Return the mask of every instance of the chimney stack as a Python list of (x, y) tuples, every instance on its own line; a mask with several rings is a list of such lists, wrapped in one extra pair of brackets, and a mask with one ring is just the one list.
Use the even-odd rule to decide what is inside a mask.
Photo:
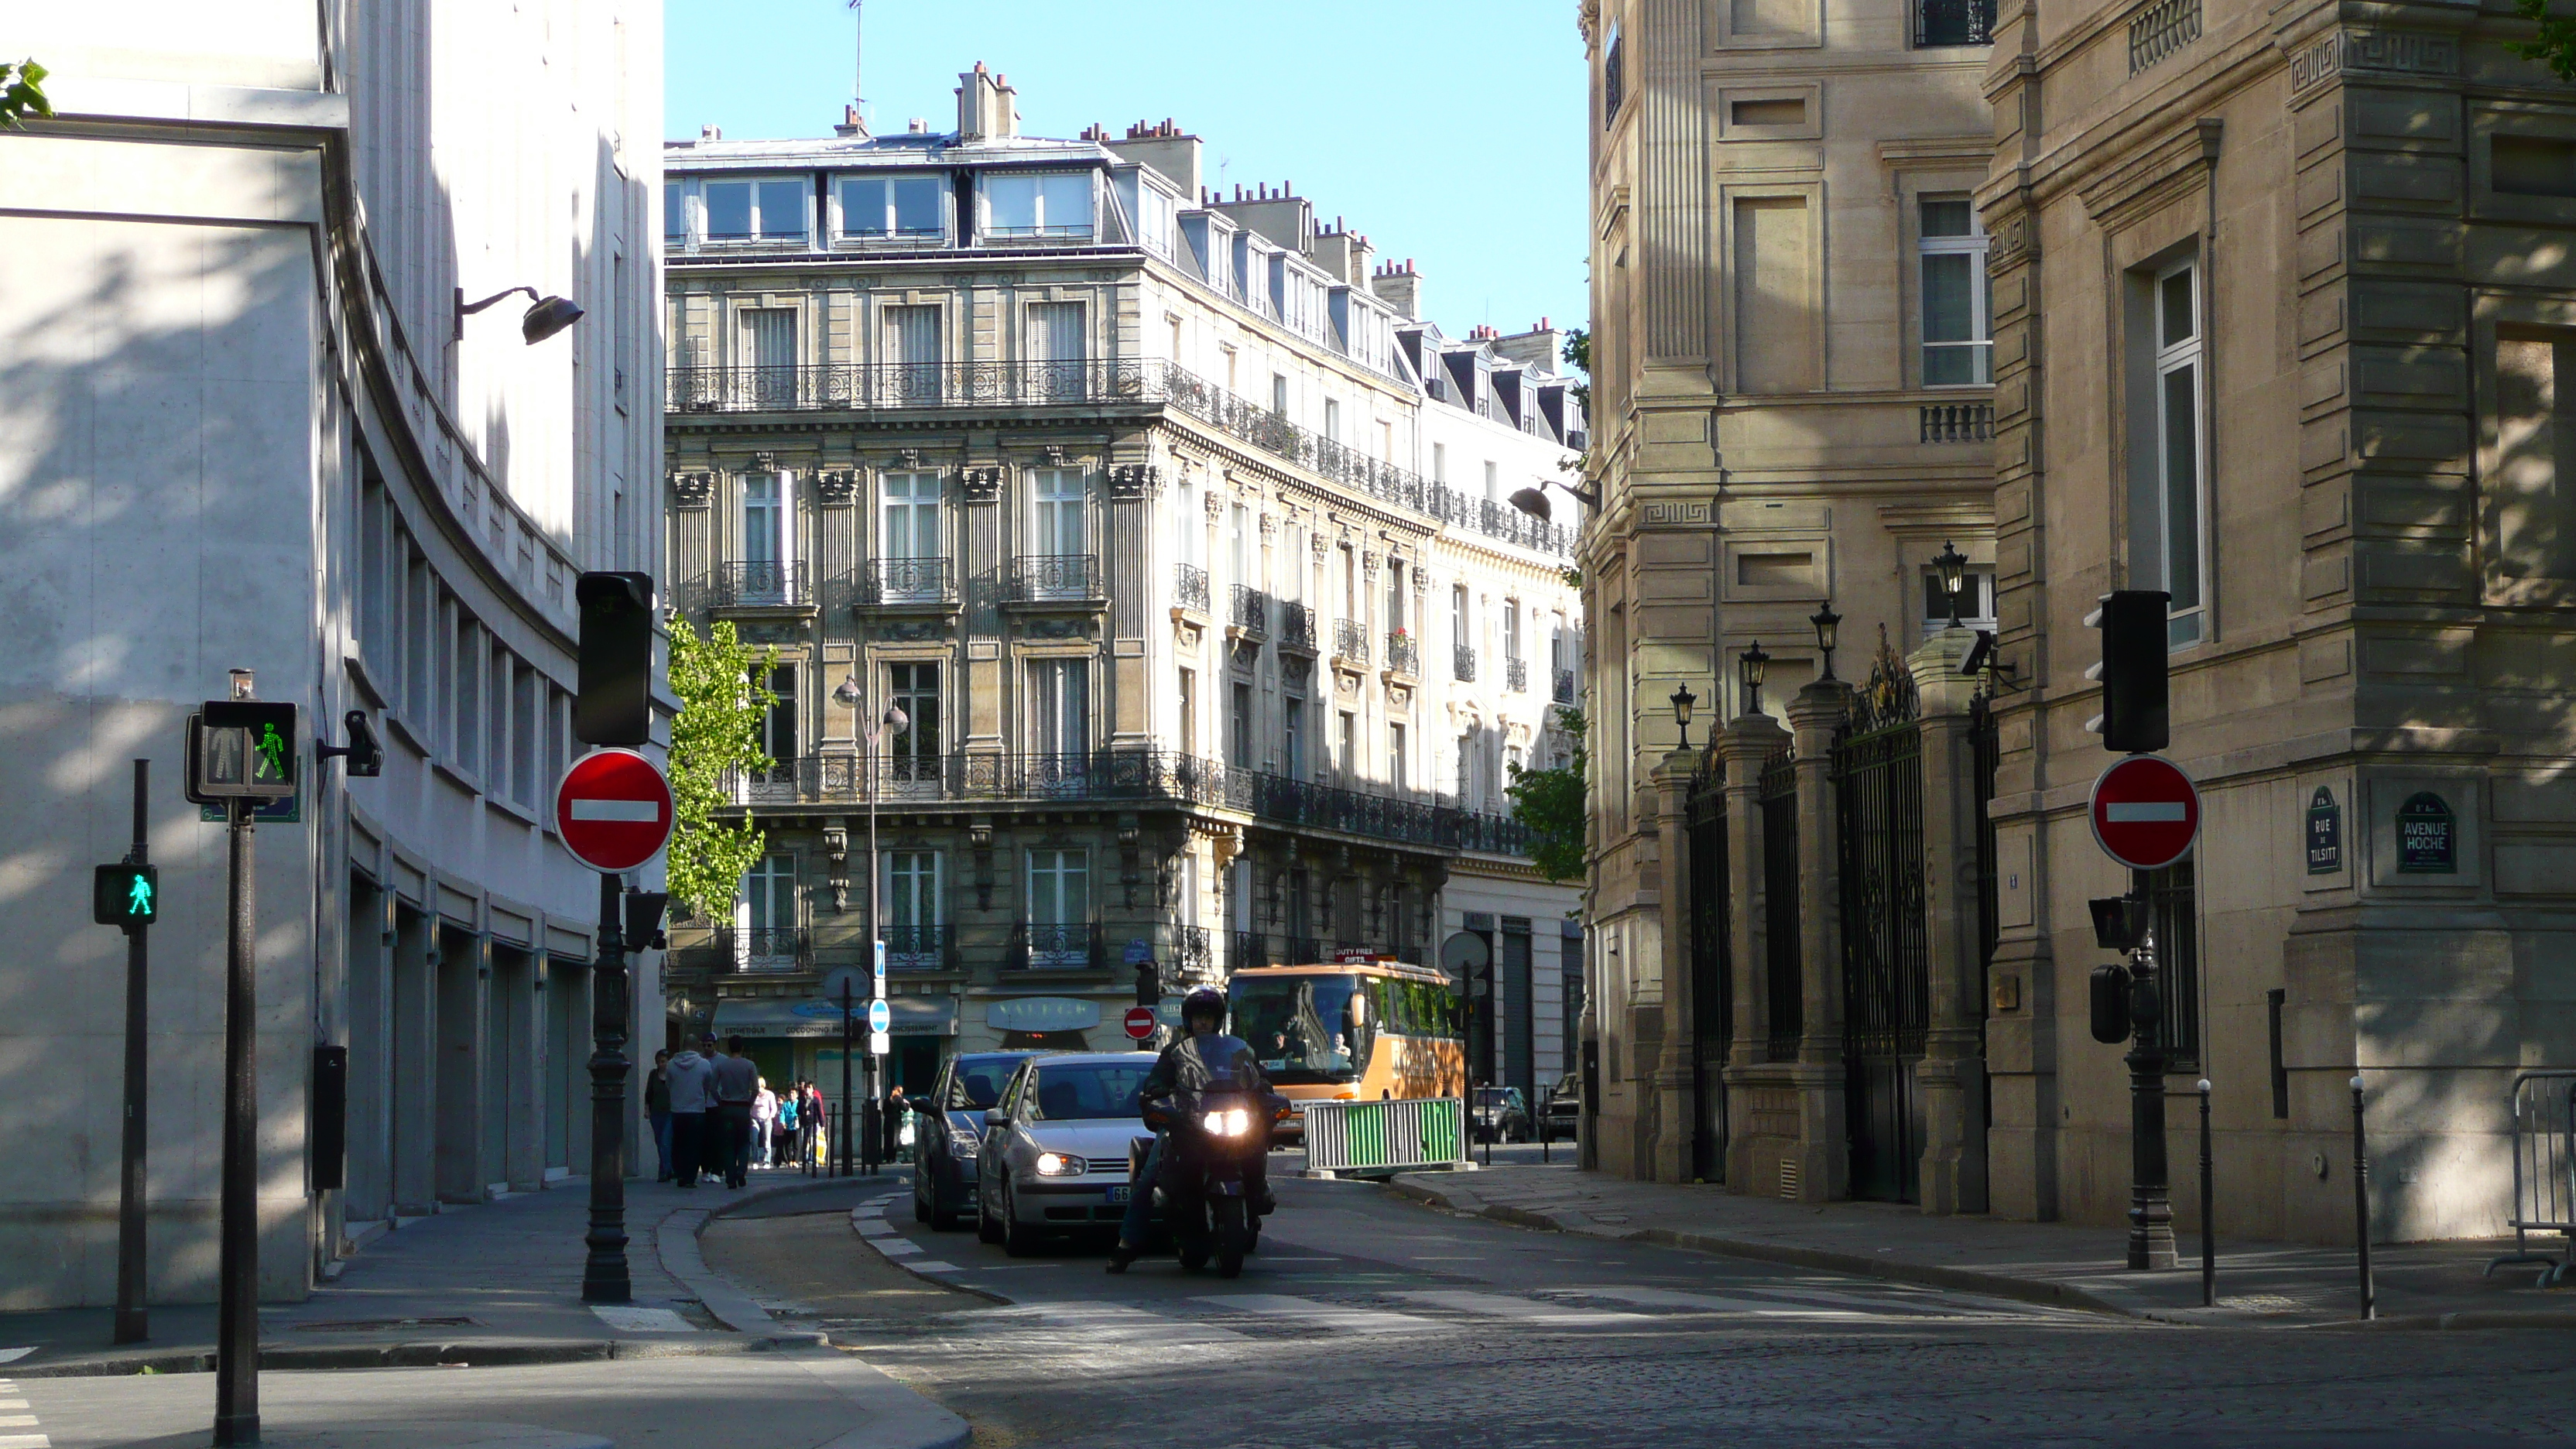
[(961, 74), (958, 90), (958, 138), (964, 142), (1006, 139), (1019, 134), (1014, 90), (1008, 85), (1006, 77), (990, 72), (980, 60), (970, 72)]

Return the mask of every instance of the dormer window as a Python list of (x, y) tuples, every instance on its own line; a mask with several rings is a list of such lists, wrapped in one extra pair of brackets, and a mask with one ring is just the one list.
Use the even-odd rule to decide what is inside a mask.
[(808, 183), (802, 178), (707, 181), (702, 191), (704, 241), (711, 243), (801, 241), (807, 234)]
[(985, 211), (983, 231), (987, 236), (1009, 238), (1090, 238), (1094, 229), (1093, 174), (1087, 171), (1074, 173), (987, 174), (982, 183)]
[(946, 235), (946, 208), (942, 179), (933, 175), (897, 175), (893, 176), (843, 176), (835, 185), (841, 237), (858, 239), (937, 238)]

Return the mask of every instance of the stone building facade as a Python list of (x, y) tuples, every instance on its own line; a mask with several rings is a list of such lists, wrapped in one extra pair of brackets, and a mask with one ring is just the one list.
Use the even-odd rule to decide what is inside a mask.
[[(1453, 882), (1479, 876), (1519, 881), (1534, 915), (1563, 916), (1574, 891), (1531, 885), (1502, 789), (1506, 764), (1555, 751), (1553, 678), (1532, 666), (1556, 621), (1573, 619), (1566, 533), (1526, 520), (1495, 496), (1554, 475), (1585, 426), (1547, 338), (1447, 337), (1419, 316), (1419, 278), (1282, 186), (1221, 197), (1205, 187), (1198, 140), (1167, 123), (1067, 140), (1022, 136), (1008, 83), (980, 67), (961, 77), (956, 127), (803, 141), (674, 143), (669, 149), (668, 579), (692, 627), (720, 617), (781, 652), (766, 746), (777, 768), (737, 784), (741, 809), (771, 841), (731, 914), (674, 928), (672, 1030), (743, 1031), (770, 1073), (839, 1081), (837, 1023), (817, 995), (827, 974), (888, 941), (895, 1076), (919, 1087), (947, 1051), (1009, 1044), (1113, 1046), (1144, 955), (1168, 994), (1251, 963), (1318, 960), (1345, 948), (1434, 960)], [(875, 802), (880, 933), (870, 919), (869, 800)], [(865, 731), (892, 706), (907, 722), (869, 749)]]

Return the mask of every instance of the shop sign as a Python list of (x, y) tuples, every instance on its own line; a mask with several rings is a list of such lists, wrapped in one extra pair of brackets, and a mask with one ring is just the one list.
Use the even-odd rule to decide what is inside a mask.
[(1001, 1031), (1032, 1032), (1077, 1031), (1097, 1027), (1102, 1019), (1097, 1001), (1058, 997), (1027, 997), (993, 1001), (985, 1007), (988, 1026)]

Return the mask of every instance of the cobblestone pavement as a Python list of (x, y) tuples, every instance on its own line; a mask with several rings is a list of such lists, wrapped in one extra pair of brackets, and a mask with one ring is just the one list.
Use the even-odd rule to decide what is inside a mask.
[[(2462, 1449), (2491, 1443), (2576, 1445), (2576, 1393), (2558, 1360), (2576, 1343), (2559, 1332), (2401, 1334), (2173, 1327), (1572, 1235), (1530, 1232), (1411, 1205), (1357, 1184), (1281, 1183), (1284, 1206), (1242, 1279), (1227, 1283), (1150, 1259), (1122, 1278), (1101, 1273), (1099, 1245), (1073, 1245), (1033, 1261), (913, 1223), (903, 1199), (860, 1210), (870, 1249), (847, 1261), (807, 1321), (974, 1424), (981, 1449), (1185, 1445), (1192, 1449), (1466, 1449), (1617, 1449), (1722, 1443), (1745, 1437), (1794, 1446), (2056, 1447)], [(955, 1265), (925, 1276), (955, 1285), (938, 1298), (892, 1291), (924, 1259)], [(718, 1258), (737, 1277), (771, 1269)], [(802, 1240), (804, 1262), (825, 1250)]]

